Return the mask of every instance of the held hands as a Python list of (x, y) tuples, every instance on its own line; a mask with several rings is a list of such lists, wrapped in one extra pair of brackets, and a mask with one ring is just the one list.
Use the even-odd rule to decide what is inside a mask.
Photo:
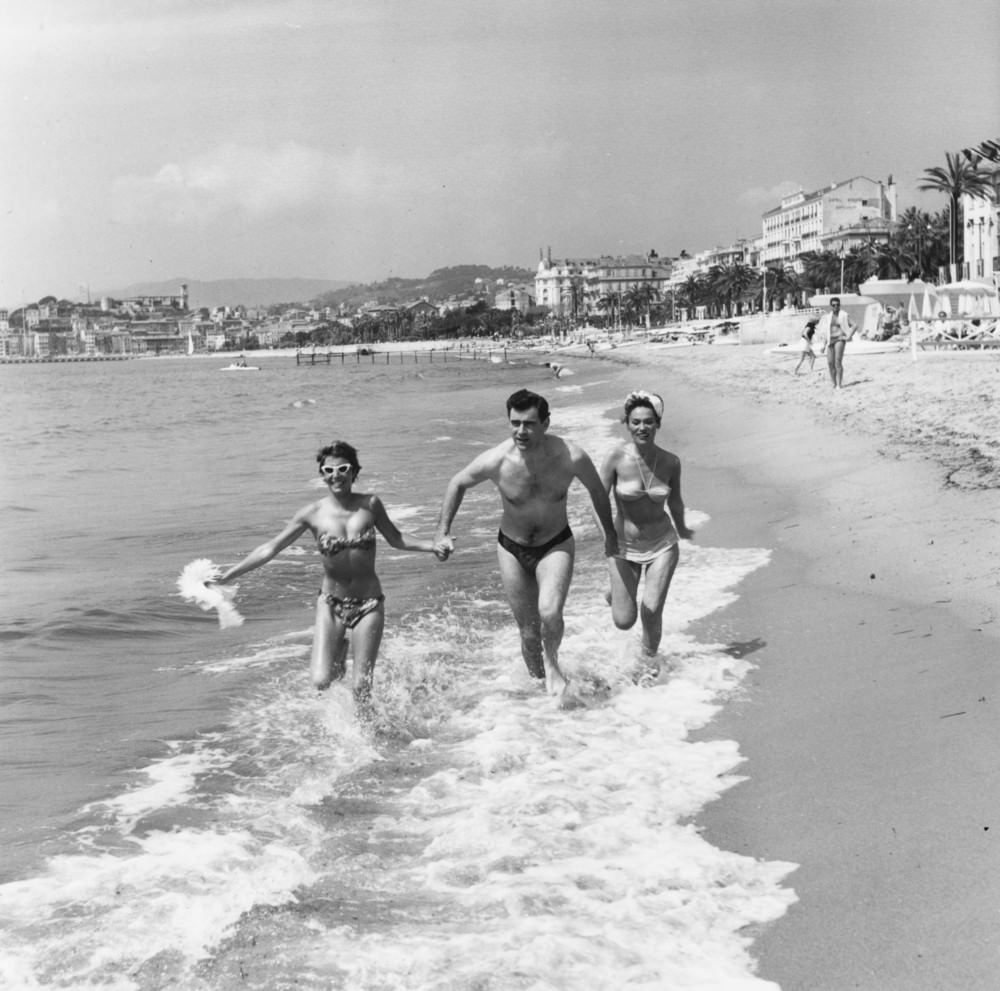
[(605, 550), (604, 552), (606, 557), (616, 557), (619, 553), (619, 546), (617, 534), (613, 531), (605, 533)]
[(450, 535), (442, 534), (437, 536), (434, 541), (432, 550), (438, 560), (442, 562), (447, 561), (454, 551), (454, 542)]

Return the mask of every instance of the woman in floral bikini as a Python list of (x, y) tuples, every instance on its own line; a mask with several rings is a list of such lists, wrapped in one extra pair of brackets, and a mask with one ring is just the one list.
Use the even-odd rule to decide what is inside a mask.
[(394, 549), (434, 553), (441, 561), (448, 557), (447, 551), (435, 551), (433, 542), (400, 532), (388, 515), (378, 494), (353, 492), (353, 486), (361, 469), (355, 447), (343, 441), (336, 441), (318, 451), (319, 472), (328, 489), (326, 496), (302, 508), (279, 534), (259, 546), (216, 580), (221, 585), (265, 564), (309, 530), (316, 539), (325, 572), (318, 595), (310, 675), (316, 688), (322, 690), (345, 675), (348, 629), (353, 647), (353, 692), (360, 710), (369, 707), (375, 663), (384, 628), (384, 595), (375, 568), (376, 530)]

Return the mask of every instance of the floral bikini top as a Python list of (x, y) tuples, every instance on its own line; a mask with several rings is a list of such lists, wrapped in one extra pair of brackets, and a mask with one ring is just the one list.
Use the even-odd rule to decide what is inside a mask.
[(369, 549), (375, 547), (376, 537), (376, 529), (372, 526), (355, 537), (341, 537), (328, 534), (320, 534), (317, 538), (317, 545), (319, 552), (325, 556), (333, 556), (343, 550), (352, 549)]

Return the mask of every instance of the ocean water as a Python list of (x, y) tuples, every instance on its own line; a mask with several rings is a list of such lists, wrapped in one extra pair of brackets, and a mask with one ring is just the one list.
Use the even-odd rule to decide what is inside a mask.
[[(752, 935), (794, 902), (786, 864), (765, 862), (709, 846), (691, 817), (739, 779), (741, 760), (735, 740), (689, 741), (738, 687), (750, 665), (723, 644), (699, 643), (687, 632), (693, 621), (733, 602), (745, 577), (768, 564), (768, 548), (685, 544), (667, 607), (662, 651), (670, 673), (652, 688), (635, 685), (637, 633), (614, 630), (603, 596), (607, 571), (584, 489), (572, 489), (569, 510), (579, 546), (561, 662), (578, 687), (580, 706), (561, 709), (527, 677), (495, 568), (498, 496), (488, 484), (469, 492), (455, 522), (457, 553), (448, 563), (379, 545), (379, 570), (387, 596), (387, 631), (376, 672), (374, 728), (359, 727), (346, 686), (315, 694), (308, 679), (310, 624), (321, 565), (306, 541), (241, 580), (236, 602), (246, 624), (230, 630), (177, 595), (176, 577), (193, 558), (235, 562), (318, 493), (313, 452), (336, 437), (356, 444), (363, 467), (359, 489), (378, 491), (400, 528), (431, 536), (447, 478), (479, 451), (505, 437), (504, 398), (518, 387), (534, 388), (551, 399), (553, 431), (581, 442), (597, 461), (622, 430), (613, 413), (639, 371), (581, 359), (570, 377), (553, 380), (539, 361), (407, 362), (298, 367), (288, 357), (264, 357), (260, 373), (220, 373), (223, 359), (147, 359), (118, 363), (0, 368), (0, 988), (141, 989), (450, 989), (775, 988), (754, 974)], [(688, 490), (689, 522), (710, 536), (711, 521)], [(660, 438), (683, 456), (685, 437)]]

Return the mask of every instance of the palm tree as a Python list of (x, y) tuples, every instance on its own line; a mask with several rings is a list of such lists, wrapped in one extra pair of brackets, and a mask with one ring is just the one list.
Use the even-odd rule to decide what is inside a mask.
[(583, 279), (579, 276), (574, 275), (569, 277), (563, 285), (561, 289), (561, 297), (569, 301), (573, 325), (577, 324), (578, 313), (585, 296), (584, 283)]
[(648, 326), (651, 306), (658, 299), (659, 291), (650, 283), (634, 284), (627, 290), (625, 298), (625, 306), (631, 312), (637, 315), (644, 313)]
[(974, 155), (966, 159), (959, 153), (946, 152), (946, 167), (937, 166), (924, 169), (925, 180), (918, 186), (919, 190), (942, 192), (949, 197), (949, 264), (956, 265), (961, 259), (959, 236), (959, 207), (963, 195), (986, 198), (992, 190), (989, 174), (981, 169), (979, 155)]
[(746, 300), (748, 290), (755, 286), (760, 278), (753, 269), (740, 261), (731, 265), (713, 266), (708, 273), (708, 279), (721, 316), (724, 308), (727, 316), (734, 316), (736, 306)]
[(613, 326), (615, 322), (615, 314), (619, 312), (621, 303), (620, 294), (615, 292), (608, 292), (597, 300), (596, 307), (606, 315), (608, 326)]
[(693, 317), (696, 307), (707, 304), (707, 295), (705, 279), (701, 274), (691, 274), (679, 287), (676, 294), (679, 305), (688, 310), (688, 317)]
[(815, 291), (832, 292), (839, 291), (840, 273), (840, 255), (835, 252), (825, 250), (807, 252), (800, 256), (800, 260), (803, 266), (803, 275), (805, 283)]

